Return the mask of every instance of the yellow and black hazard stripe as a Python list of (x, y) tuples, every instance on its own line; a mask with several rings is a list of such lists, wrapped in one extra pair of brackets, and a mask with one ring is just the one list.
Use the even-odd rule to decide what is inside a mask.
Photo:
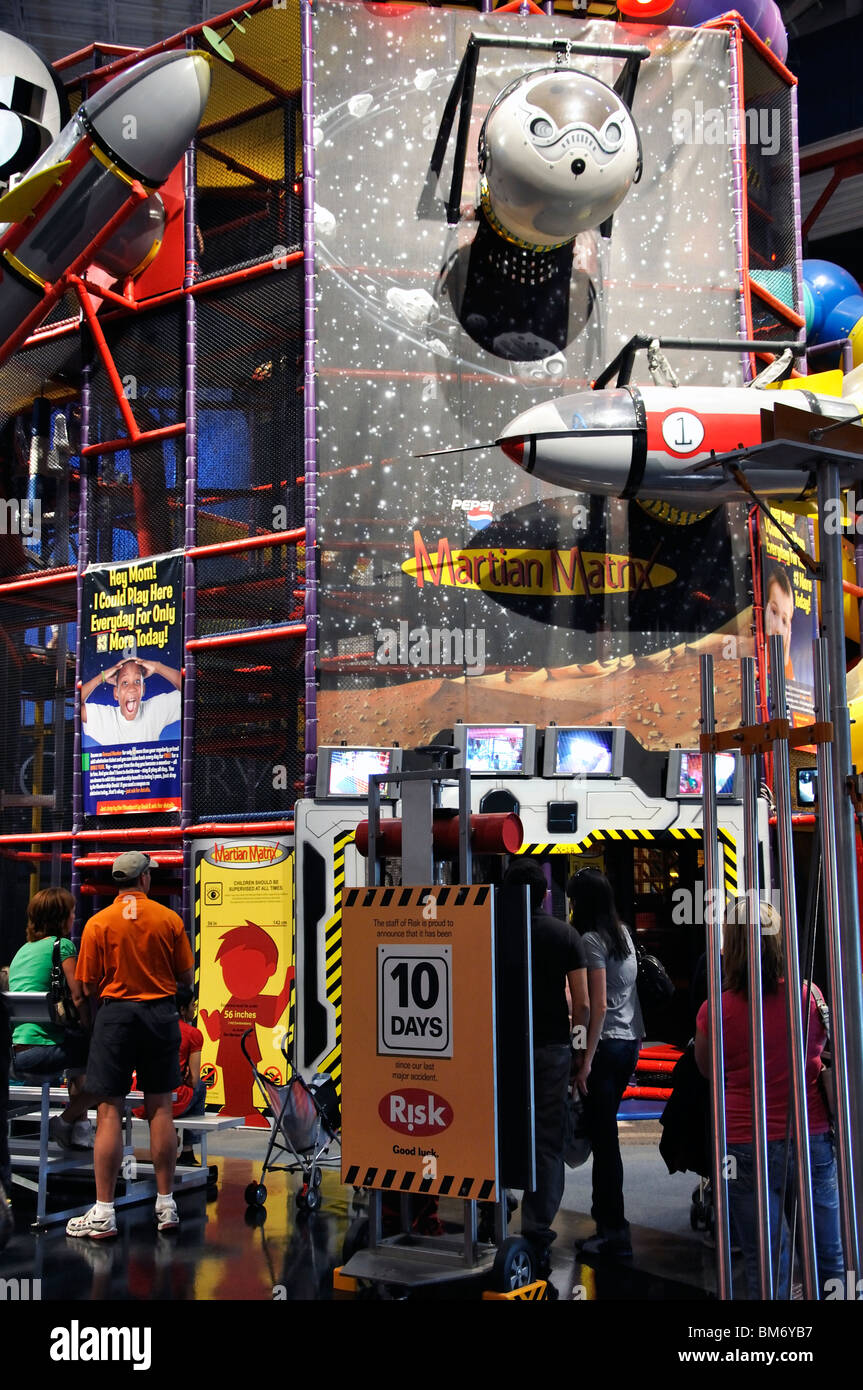
[(342, 997), (341, 976), (342, 906), (342, 893), (345, 875), (345, 854), (347, 846), (354, 841), (356, 830), (352, 829), (341, 834), (335, 839), (333, 849), (333, 879), (334, 911), (325, 927), (325, 994), (334, 1011), (335, 1031), (334, 1047), (319, 1064), (318, 1071), (330, 1073), (340, 1097), (341, 1093), (341, 1001)]
[(432, 900), (435, 908), (444, 907), (482, 906), (488, 901), (490, 885), (454, 885), (435, 887), (385, 887), (379, 886), (348, 889), (344, 897), (344, 907), (390, 907), (428, 909)]
[[(677, 840), (703, 841), (703, 831), (698, 827), (672, 827), (661, 831), (610, 828), (593, 830), (577, 842), (549, 842), (524, 844), (518, 852), (523, 855), (540, 856), (564, 854), (570, 855), (587, 854), (605, 843), (614, 842), (649, 843), (658, 845), (667, 837)], [(736, 840), (727, 829), (719, 828), (718, 838), (723, 850), (724, 884), (726, 892), (736, 896), (738, 889), (738, 862)]]
[(735, 897), (738, 892), (738, 863), (736, 842), (729, 832), (720, 828), (718, 832), (718, 837), (723, 849), (724, 873), (724, 885), (727, 893)]
[(495, 1183), (493, 1178), (483, 1178), (461, 1175), (444, 1174), (436, 1178), (423, 1177), (421, 1169), (385, 1169), (375, 1166), (365, 1168), (355, 1164), (348, 1168), (344, 1180), (346, 1184), (356, 1187), (373, 1188), (400, 1193), (435, 1194), (439, 1196), (486, 1201), (494, 1199)]

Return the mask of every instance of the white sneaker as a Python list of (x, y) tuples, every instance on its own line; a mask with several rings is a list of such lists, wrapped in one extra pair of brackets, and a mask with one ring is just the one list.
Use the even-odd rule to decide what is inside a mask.
[(94, 1133), (90, 1120), (85, 1118), (76, 1122), (72, 1126), (72, 1143), (75, 1148), (92, 1149), (94, 1144)]
[(82, 1216), (71, 1218), (66, 1227), (66, 1234), (75, 1237), (88, 1237), (94, 1239), (102, 1239), (114, 1237), (118, 1234), (115, 1214), (111, 1212), (107, 1217), (97, 1217), (95, 1205)]
[(49, 1124), (49, 1138), (65, 1149), (73, 1148), (74, 1138), (74, 1126), (66, 1124), (60, 1114), (50, 1117)]
[(157, 1206), (155, 1212), (158, 1230), (163, 1231), (175, 1228), (179, 1225), (179, 1218), (176, 1203), (173, 1199), (163, 1206)]

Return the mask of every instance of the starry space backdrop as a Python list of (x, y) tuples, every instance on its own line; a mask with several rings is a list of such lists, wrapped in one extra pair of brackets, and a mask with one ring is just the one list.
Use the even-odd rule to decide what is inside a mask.
[[(703, 110), (728, 108), (731, 65), (728, 34), (439, 10), (319, 2), (315, 8), (314, 152), (316, 179), (318, 541), (320, 546), (320, 741), (424, 738), (436, 714), (469, 718), (561, 718), (561, 671), (594, 676), (591, 723), (644, 699), (643, 660), (672, 660), (680, 677), (683, 647), (711, 634), (733, 634), (750, 652), (750, 567), (744, 507), (727, 507), (697, 516), (650, 503), (610, 502), (536, 482), (513, 465), (492, 443), (512, 417), (552, 395), (584, 389), (635, 331), (679, 337), (739, 336), (739, 278), (732, 148), (728, 143), (675, 143), (675, 113), (701, 102)], [(467, 332), (458, 309), (468, 293), (474, 310), (495, 273), (493, 258), (483, 283), (470, 263), (477, 222), (477, 137), (488, 107), (507, 82), (555, 58), (515, 48), (480, 52), (458, 226), (448, 226), (442, 210), (452, 175), (453, 131), (434, 209), (419, 206), (442, 114), (471, 31), (574, 39), (593, 43), (648, 44), (632, 108), (643, 147), (643, 175), (615, 212), (610, 238), (586, 231), (550, 270), (564, 278), (562, 337), (549, 342), (546, 285), (502, 287), (499, 300), (508, 316), (500, 334)], [(668, 354), (681, 383), (740, 384), (739, 355)], [(467, 660), (442, 660), (434, 643), (394, 644), (393, 635), (442, 631), (462, 633)], [(621, 59), (571, 56), (569, 62), (612, 85), (622, 67)], [(673, 741), (674, 720), (659, 718), (653, 746)], [(633, 380), (651, 384), (642, 352)], [(697, 652), (688, 653), (697, 705)], [(433, 450), (467, 450), (417, 458)]]

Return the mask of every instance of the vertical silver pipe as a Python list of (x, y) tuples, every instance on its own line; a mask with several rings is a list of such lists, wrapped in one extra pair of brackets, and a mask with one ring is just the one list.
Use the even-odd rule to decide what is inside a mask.
[[(863, 975), (861, 971), (860, 924), (856, 871), (856, 842), (853, 810), (845, 787), (852, 768), (850, 730), (846, 680), (841, 535), (838, 527), (828, 524), (835, 511), (835, 501), (841, 498), (837, 462), (825, 458), (819, 460), (818, 475), (819, 556), (821, 568), (820, 601), (820, 635), (825, 639), (829, 678), (830, 719), (833, 725), (833, 741), (830, 747), (833, 787), (833, 803), (821, 799), (822, 815), (832, 815), (835, 831), (839, 914), (835, 947), (842, 964), (840, 994), (832, 999), (834, 1014), (843, 1017), (846, 1075), (856, 1079), (853, 1088), (845, 1093), (850, 1115), (850, 1179), (854, 1190), (863, 1192), (863, 1091), (859, 1083), (863, 1073)], [(863, 1203), (856, 1213), (856, 1239), (846, 1253), (857, 1276), (863, 1251)]]
[[(710, 1051), (711, 1117), (711, 1163), (715, 1217), (717, 1297), (723, 1300), (731, 1299), (730, 1246), (728, 1211), (724, 1076), (721, 994), (721, 929), (723, 896), (719, 885), (715, 753), (703, 754), (703, 830), (707, 947), (708, 1015)], [(703, 734), (715, 733), (713, 659), (709, 654), (700, 657), (701, 723)]]
[[(840, 950), (838, 873), (835, 825), (832, 810), (834, 802), (833, 771), (829, 746), (820, 742), (817, 746), (819, 821), (823, 870), (826, 951), (831, 1011), (831, 1035), (836, 1098), (835, 1132), (841, 1229), (847, 1267), (854, 1271), (855, 1282), (859, 1265), (855, 1190), (853, 1181), (850, 1082), (846, 1041), (846, 1024), (841, 1002), (844, 996), (843, 963)], [(829, 684), (827, 664), (827, 644), (822, 637), (813, 642), (815, 686), (815, 719), (820, 722), (829, 720)]]
[[(757, 800), (758, 786), (756, 756), (744, 756), (744, 879), (749, 937), (748, 972), (749, 1027), (752, 1113), (752, 1146), (754, 1166), (759, 1279), (759, 1290), (762, 1301), (774, 1298), (769, 1206), (762, 997), (761, 934), (757, 823)], [(744, 727), (757, 723), (754, 658), (744, 658), (740, 661), (742, 716)]]
[[(800, 1257), (805, 1298), (812, 1300), (818, 1299), (818, 1283), (816, 1275), (813, 1213), (803, 1033), (802, 998), (798, 944), (792, 837), (789, 748), (787, 739), (778, 738), (773, 745), (774, 795), (776, 803), (787, 1024), (789, 1055), (789, 1090), (800, 1234)], [(781, 636), (775, 635), (768, 638), (770, 688), (774, 719), (787, 719), (784, 645)]]

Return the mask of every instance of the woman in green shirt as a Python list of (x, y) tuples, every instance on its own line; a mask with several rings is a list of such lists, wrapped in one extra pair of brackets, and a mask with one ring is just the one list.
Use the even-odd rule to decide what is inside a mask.
[[(13, 1030), (13, 1065), (18, 1079), (33, 1078), (40, 1081), (66, 1072), (70, 1101), (65, 1110), (50, 1120), (49, 1136), (64, 1147), (91, 1147), (92, 1131), (86, 1112), (96, 1100), (83, 1090), (89, 1041), (87, 1033), (76, 1035), (52, 1024), (20, 1023)], [(9, 968), (9, 992), (42, 992), (49, 989), (55, 940), (59, 937), (61, 963), (73, 1000), (85, 1029), (89, 1030), (88, 1004), (80, 983), (75, 976), (76, 947), (68, 937), (74, 921), (75, 905), (71, 894), (63, 888), (49, 888), (34, 895), (28, 907), (27, 940), (14, 957)]]

